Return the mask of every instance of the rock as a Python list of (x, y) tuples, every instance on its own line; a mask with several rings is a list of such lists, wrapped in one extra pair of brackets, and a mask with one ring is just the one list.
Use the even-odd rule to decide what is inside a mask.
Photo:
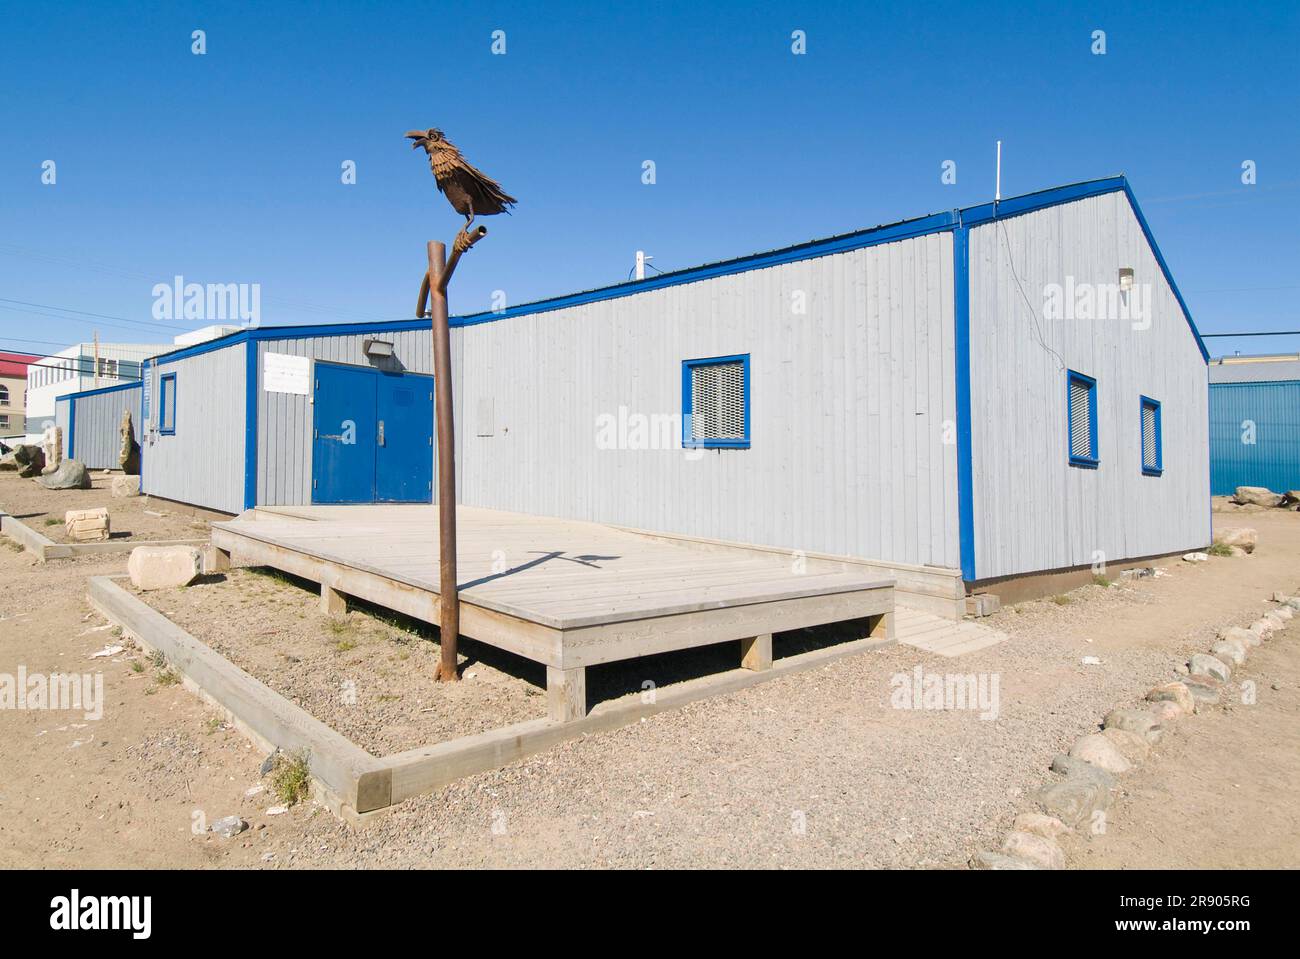
[(1113, 774), (1123, 774), (1131, 768), (1131, 764), (1111, 742), (1098, 732), (1080, 737), (1070, 748), (1069, 755), (1074, 758), (1082, 760)]
[(1289, 597), (1288, 593), (1278, 590), (1273, 593), (1271, 598), (1273, 602), (1284, 603)]
[(41, 446), (44, 453), (46, 464), (42, 470), (43, 475), (53, 474), (63, 461), (63, 431), (61, 427), (55, 426), (48, 426), (44, 429)]
[(1263, 640), (1270, 638), (1273, 633), (1277, 630), (1277, 626), (1274, 621), (1264, 618), (1260, 618), (1251, 624), (1249, 629)]
[(1285, 622), (1290, 620), (1295, 616), (1293, 609), (1289, 606), (1285, 605), (1281, 605), (1271, 611), (1275, 615), (1281, 617)]
[(1195, 702), (1189, 691), (1188, 698), (1192, 700), (1192, 707), (1186, 710), (1174, 701), (1164, 700), (1152, 703), (1149, 708), (1149, 712), (1163, 725), (1169, 725), (1186, 715), (1194, 712)]
[(132, 550), (128, 562), (128, 570), (132, 584), (138, 589), (147, 590), (187, 586), (199, 577), (202, 569), (200, 550), (191, 546), (142, 546)]
[(131, 412), (125, 409), (119, 427), (119, 465), (125, 474), (130, 475), (140, 474), (140, 448), (133, 435)]
[[(1150, 750), (1150, 744), (1146, 737), (1139, 733), (1116, 727), (1106, 727), (1101, 734), (1132, 764), (1138, 764), (1146, 758)], [(1154, 717), (1148, 711), (1141, 714), (1154, 721)]]
[(1031, 862), (1043, 869), (1055, 870), (1064, 869), (1065, 859), (1063, 852), (1054, 840), (1030, 832), (1014, 831), (1005, 838), (1001, 851), (1006, 855)]
[(73, 542), (107, 541), (110, 537), (110, 522), (106, 507), (66, 511), (64, 521), (67, 538)]
[(12, 455), (18, 470), (18, 475), (23, 478), (32, 478), (40, 475), (45, 463), (44, 452), (37, 446), (26, 444), (21, 444), (14, 448)]
[(1136, 709), (1127, 708), (1111, 710), (1105, 717), (1103, 725), (1106, 729), (1116, 729), (1131, 732), (1140, 736), (1146, 743), (1154, 743), (1162, 736), (1163, 730), (1148, 711)]
[(1248, 553), (1254, 552), (1257, 542), (1257, 532), (1254, 528), (1236, 527), (1228, 527), (1215, 532), (1213, 541), (1230, 547), (1237, 547)]
[(120, 475), (114, 477), (111, 483), (111, 496), (122, 498), (139, 496), (141, 477), (137, 475)]
[(1246, 651), (1238, 641), (1220, 640), (1213, 644), (1210, 651), (1213, 656), (1225, 662), (1229, 662), (1234, 666), (1243, 665), (1246, 659)]
[(263, 776), (269, 775), (273, 770), (277, 763), (280, 752), (277, 748), (270, 754), (266, 758), (260, 768), (260, 774)]
[(1283, 494), (1281, 506), (1292, 506), (1300, 503), (1300, 490), (1290, 490)]
[(1266, 488), (1258, 487), (1238, 486), (1232, 499), (1239, 504), (1250, 504), (1267, 507), (1274, 507), (1281, 504), (1282, 498), (1279, 494), (1274, 493)]
[(1186, 682), (1188, 689), (1199, 708), (1202, 704), (1209, 705), (1217, 705), (1221, 700), (1221, 684), (1210, 676), (1191, 676)]
[(53, 490), (68, 489), (91, 489), (92, 485), (90, 476), (84, 465), (75, 460), (68, 459), (62, 461), (56, 470), (48, 474), (37, 477), (36, 481), (45, 488)]
[(247, 829), (249, 824), (237, 816), (230, 816), (218, 820), (211, 825), (210, 830), (223, 838), (230, 839)]
[(1154, 703), (1163, 702), (1172, 702), (1185, 714), (1192, 714), (1195, 709), (1195, 701), (1185, 683), (1175, 681), (1161, 684), (1151, 689), (1146, 696), (1147, 700)]
[(1109, 790), (1099, 782), (1082, 776), (1072, 776), (1061, 782), (1049, 784), (1039, 791), (1037, 798), (1042, 810), (1074, 828), (1087, 824), (1095, 812), (1109, 807), (1111, 799)]
[(1291, 596), (1284, 600), (1283, 603), (1294, 611), (1300, 611), (1300, 596)]
[(1261, 618), (1270, 622), (1274, 625), (1275, 629), (1281, 629), (1285, 627), (1286, 623), (1286, 619), (1279, 614), (1277, 610), (1271, 610), (1263, 614)]
[(1229, 627), (1219, 631), (1216, 639), (1241, 643), (1245, 649), (1261, 645), (1262, 640), (1259, 634), (1251, 630), (1238, 627)]
[(1013, 823), (1013, 830), (1033, 834), (1054, 840), (1060, 836), (1074, 831), (1057, 817), (1032, 812), (1018, 814)]
[(1054, 771), (1069, 778), (1075, 778), (1094, 782), (1100, 786), (1108, 792), (1117, 786), (1117, 782), (1112, 774), (1086, 761), (1064, 754), (1058, 754), (1053, 761), (1050, 768)]
[(1230, 557), (1238, 558), (1245, 557), (1249, 555), (1248, 551), (1238, 546), (1230, 546), (1226, 548)]
[(1015, 870), (1032, 870), (1040, 868), (1031, 862), (991, 851), (982, 851), (975, 854), (969, 862), (970, 868), (976, 870), (992, 870), (996, 871)]
[(1183, 555), (1182, 560), (1193, 563), (1198, 563), (1207, 562), (1209, 558), (1207, 553), (1202, 552), (1194, 552)]
[(1085, 656), (1081, 658), (1081, 665), (1101, 665), (1101, 658), (1094, 656)]
[(1216, 657), (1206, 654), (1199, 653), (1193, 655), (1189, 663), (1190, 675), (1195, 676), (1210, 676), (1222, 682), (1230, 681), (1232, 671), (1229, 666)]

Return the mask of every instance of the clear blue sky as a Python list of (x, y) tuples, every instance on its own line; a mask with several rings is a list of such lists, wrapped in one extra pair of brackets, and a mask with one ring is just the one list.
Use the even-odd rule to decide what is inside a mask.
[[(488, 218), (491, 235), (464, 260), (451, 293), (454, 314), (484, 310), (498, 288), (514, 303), (625, 280), (640, 247), (665, 271), (986, 200), (993, 190), (994, 139), (1004, 140), (1003, 195), (1126, 172), (1202, 331), (1300, 328), (1300, 122), (1300, 6), (1295, 3), (1134, 5), (917, 3), (890, 7), (853, 3), (627, 3), (21, 4), (6, 0), (0, 21), (0, 297), (148, 321), (154, 284), (180, 274), (197, 283), (261, 283), (265, 325), (411, 316), (428, 238), (451, 239), (460, 221), (436, 192), (426, 159), (401, 137), (407, 129), (436, 125), (521, 201), (513, 217)], [(0, 349), (75, 341), (98, 326), (102, 339), (153, 341), (145, 326), (120, 329), (99, 318), (55, 318), (0, 301)], [(1300, 350), (1300, 336), (1287, 339), (1210, 341), (1211, 352)], [(1257, 163), (1258, 185), (1241, 185), (1241, 161)], [(343, 160), (357, 163), (357, 185), (339, 183)], [(57, 185), (41, 185), (41, 163), (57, 162)], [(944, 160), (957, 162), (957, 185), (939, 182)], [(1095, 29), (1106, 30), (1107, 55), (1089, 52)], [(190, 53), (194, 29), (206, 30), (207, 54)], [(507, 55), (491, 54), (491, 33), (506, 31)], [(791, 55), (794, 29), (807, 33), (807, 54)], [(657, 184), (641, 184), (641, 163), (656, 162)]]

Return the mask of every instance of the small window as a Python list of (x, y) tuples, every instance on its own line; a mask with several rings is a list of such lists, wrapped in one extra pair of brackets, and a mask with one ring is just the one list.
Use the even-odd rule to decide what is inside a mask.
[(1141, 452), (1142, 471), (1145, 475), (1158, 476), (1162, 474), (1163, 464), (1161, 422), (1161, 403), (1148, 397), (1142, 396), (1140, 402)]
[(749, 421), (749, 357), (742, 355), (683, 361), (683, 446), (693, 448), (748, 448), (750, 444)]
[(8, 430), (10, 427), (10, 419), (9, 415), (5, 414), (0, 416), (0, 430)]
[(1068, 370), (1067, 384), (1069, 461), (1071, 465), (1087, 468), (1095, 468), (1098, 464), (1096, 410), (1096, 379)]
[(174, 434), (176, 423), (176, 373), (164, 375), (160, 378), (160, 390), (159, 429), (162, 434)]
[(10, 395), (8, 387), (0, 383), (0, 406), (8, 406), (10, 402)]

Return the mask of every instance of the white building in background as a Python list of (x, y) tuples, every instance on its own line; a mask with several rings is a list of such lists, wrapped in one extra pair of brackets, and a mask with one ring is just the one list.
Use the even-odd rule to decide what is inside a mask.
[(178, 346), (189, 346), (225, 335), (240, 329), (234, 325), (213, 325), (177, 335), (171, 343), (105, 343), (81, 342), (34, 363), (28, 369), (27, 402), (27, 434), (30, 442), (41, 435), (46, 426), (55, 424), (57, 398), (74, 393), (139, 381), (142, 362), (147, 358), (173, 350)]

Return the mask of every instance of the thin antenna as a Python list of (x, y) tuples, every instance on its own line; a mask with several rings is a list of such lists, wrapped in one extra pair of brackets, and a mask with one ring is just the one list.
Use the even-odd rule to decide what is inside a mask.
[(654, 258), (648, 255), (642, 250), (636, 251), (635, 280), (645, 280), (645, 270), (647, 263)]
[(1001, 197), (1001, 155), (1002, 141), (998, 139), (997, 144), (996, 174), (995, 191), (995, 203), (1000, 201)]

